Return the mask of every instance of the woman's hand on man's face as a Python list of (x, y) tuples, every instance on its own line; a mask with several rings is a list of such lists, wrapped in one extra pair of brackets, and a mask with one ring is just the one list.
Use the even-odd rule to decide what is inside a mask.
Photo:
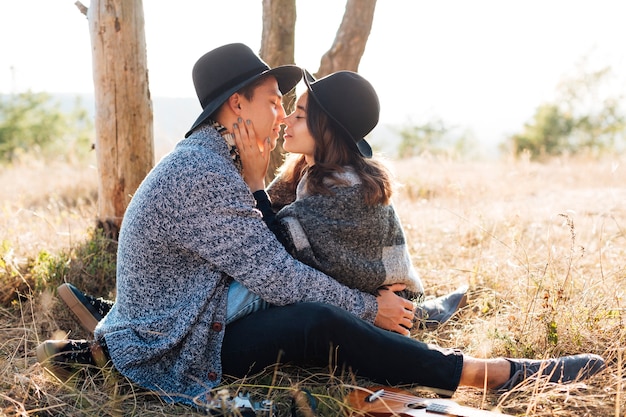
[(234, 124), (232, 131), (235, 139), (235, 143), (241, 159), (243, 170), (243, 178), (253, 193), (254, 192), (265, 188), (265, 177), (269, 163), (269, 159), (271, 151), (270, 141), (267, 137), (261, 143), (257, 138), (252, 122), (249, 120), (244, 121), (239, 117), (238, 122)]

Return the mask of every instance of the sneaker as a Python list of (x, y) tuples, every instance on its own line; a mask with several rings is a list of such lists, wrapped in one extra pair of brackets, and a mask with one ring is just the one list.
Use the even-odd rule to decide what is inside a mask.
[(58, 378), (65, 381), (89, 367), (103, 368), (109, 361), (108, 355), (99, 343), (95, 341), (81, 340), (47, 340), (39, 345), (36, 350), (37, 360), (43, 367)]
[(512, 364), (511, 378), (496, 390), (500, 392), (508, 391), (527, 379), (545, 376), (549, 382), (560, 383), (567, 383), (575, 381), (587, 379), (596, 374), (605, 368), (605, 362), (603, 358), (597, 355), (591, 354), (581, 354), (544, 360), (514, 359), (506, 358)]
[(65, 283), (57, 288), (58, 294), (74, 314), (77, 318), (83, 328), (92, 334), (95, 328), (100, 320), (109, 312), (115, 303), (112, 301), (94, 297), (83, 293), (70, 283)]
[(467, 305), (467, 292), (469, 288), (467, 285), (463, 285), (452, 293), (433, 299), (427, 300), (420, 304), (416, 310), (416, 323), (420, 327), (432, 330), (446, 322), (460, 309)]

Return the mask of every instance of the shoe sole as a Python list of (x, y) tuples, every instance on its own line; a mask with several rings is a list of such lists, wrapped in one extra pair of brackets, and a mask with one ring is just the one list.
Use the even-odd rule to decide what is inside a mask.
[(67, 283), (57, 287), (57, 293), (76, 317), (83, 328), (87, 331), (93, 334), (94, 331), (98, 323), (102, 318), (98, 313), (89, 308), (87, 299), (75, 293)]
[(62, 381), (68, 381), (72, 376), (74, 374), (66, 370), (53, 365), (50, 359), (59, 353), (50, 345), (51, 344), (43, 343), (36, 347), (36, 353), (37, 359), (44, 369), (57, 378)]

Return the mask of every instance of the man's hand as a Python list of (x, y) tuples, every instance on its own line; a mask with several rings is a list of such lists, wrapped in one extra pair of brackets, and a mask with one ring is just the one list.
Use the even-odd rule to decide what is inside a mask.
[(406, 284), (394, 284), (389, 286), (380, 288), (377, 298), (378, 306), (378, 311), (374, 323), (378, 327), (408, 336), (410, 333), (409, 329), (412, 328), (415, 308), (412, 302), (397, 295), (395, 292), (405, 290)]

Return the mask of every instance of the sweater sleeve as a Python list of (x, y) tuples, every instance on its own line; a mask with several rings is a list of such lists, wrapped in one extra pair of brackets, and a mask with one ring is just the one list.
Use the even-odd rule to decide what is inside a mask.
[(296, 302), (322, 302), (338, 306), (372, 323), (377, 313), (377, 301), (371, 295), (345, 287), (326, 275), (294, 259), (279, 243), (263, 222), (249, 189), (230, 161), (219, 162), (213, 158), (195, 152), (178, 155), (179, 160), (173, 162), (166, 175), (160, 177), (162, 183), (158, 186), (168, 188), (168, 192), (157, 194), (167, 197), (167, 216), (170, 220), (162, 225), (167, 231), (168, 239), (172, 239), (187, 252), (197, 254), (202, 267), (198, 269), (197, 280), (210, 271), (219, 271), (238, 281), (268, 302), (277, 305), (284, 305)]

